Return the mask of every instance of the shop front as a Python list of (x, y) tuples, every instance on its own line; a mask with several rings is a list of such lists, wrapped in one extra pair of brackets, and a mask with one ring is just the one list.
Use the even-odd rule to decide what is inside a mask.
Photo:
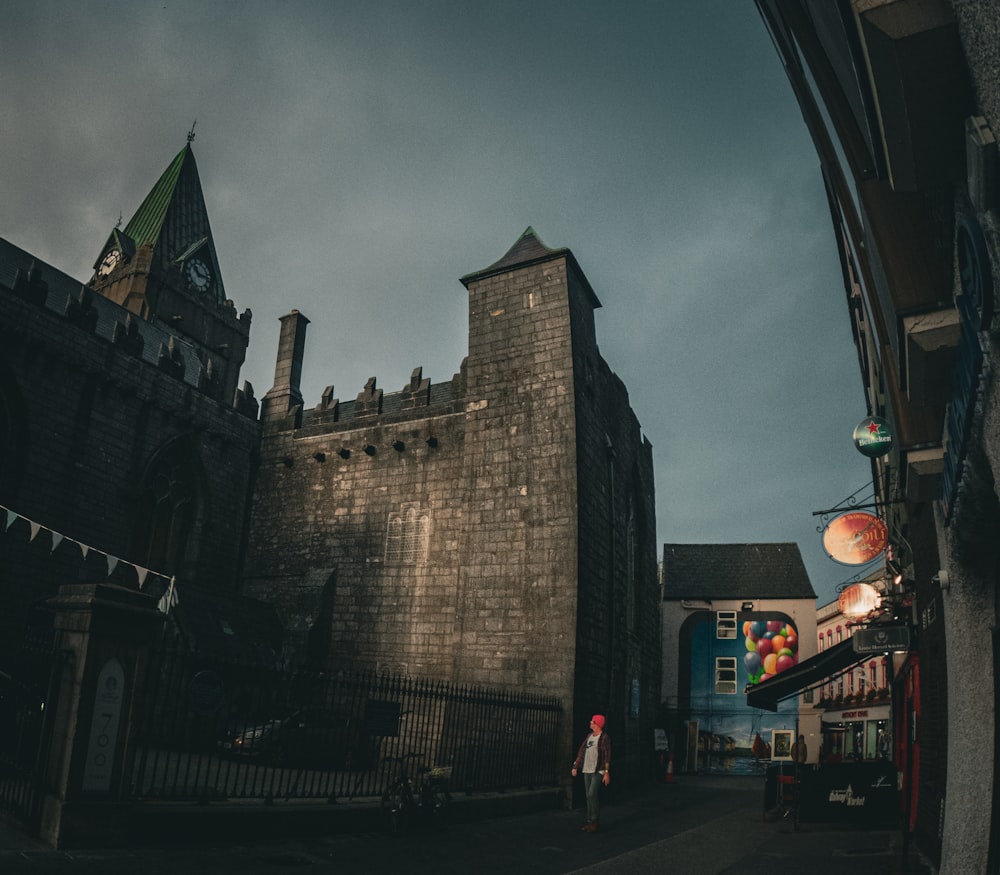
[(881, 760), (890, 760), (892, 755), (891, 709), (889, 703), (868, 706), (825, 711), (821, 717), (822, 744), (819, 760), (823, 763), (857, 762)]
[[(794, 784), (794, 799), (799, 819), (806, 822), (842, 822), (893, 825), (899, 821), (901, 808), (898, 770), (892, 759), (893, 749), (891, 706), (888, 702), (877, 702), (825, 710), (821, 714), (821, 742), (817, 763), (773, 763), (767, 770), (765, 805), (773, 798), (780, 802), (779, 792), (772, 785), (792, 775)], [(748, 704), (772, 711), (781, 700), (819, 687), (827, 681), (855, 668), (868, 655), (855, 652), (851, 641), (847, 640), (800, 664), (786, 677), (773, 679), (747, 690)]]

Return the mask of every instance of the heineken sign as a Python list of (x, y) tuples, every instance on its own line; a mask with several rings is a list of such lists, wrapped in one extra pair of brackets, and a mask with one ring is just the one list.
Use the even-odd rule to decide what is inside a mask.
[(870, 458), (875, 458), (885, 455), (891, 450), (893, 442), (893, 436), (889, 422), (881, 417), (872, 416), (862, 420), (854, 430), (853, 437), (856, 448), (864, 455)]

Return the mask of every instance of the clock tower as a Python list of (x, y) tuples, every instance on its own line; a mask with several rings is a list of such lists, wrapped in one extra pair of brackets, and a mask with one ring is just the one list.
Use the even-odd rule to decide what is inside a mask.
[(232, 403), (249, 341), (251, 314), (249, 310), (237, 315), (234, 304), (226, 295), (191, 142), (193, 136), (189, 134), (188, 142), (172, 161), (124, 228), (115, 227), (98, 253), (89, 287), (144, 320), (158, 325), (196, 349), (207, 375), (206, 388), (212, 387), (218, 401)]

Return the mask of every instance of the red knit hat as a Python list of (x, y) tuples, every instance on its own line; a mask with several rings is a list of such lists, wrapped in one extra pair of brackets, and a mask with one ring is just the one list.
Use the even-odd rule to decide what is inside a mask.
[(605, 717), (600, 714), (596, 714), (592, 716), (591, 722), (595, 724), (600, 728), (603, 729), (605, 725)]

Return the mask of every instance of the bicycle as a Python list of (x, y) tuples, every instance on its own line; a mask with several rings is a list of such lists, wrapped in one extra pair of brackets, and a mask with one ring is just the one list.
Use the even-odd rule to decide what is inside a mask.
[(416, 752), (386, 759), (399, 764), (398, 773), (381, 797), (381, 816), (387, 830), (393, 835), (398, 835), (405, 831), (409, 825), (419, 819), (434, 829), (443, 829), (447, 824), (451, 798), (448, 784), (452, 771), (452, 767), (423, 767), (418, 769), (416, 781), (410, 778), (405, 767), (405, 760), (420, 756)]

